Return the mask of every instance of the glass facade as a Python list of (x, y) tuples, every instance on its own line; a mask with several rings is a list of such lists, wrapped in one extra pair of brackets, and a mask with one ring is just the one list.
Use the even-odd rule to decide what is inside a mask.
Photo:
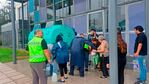
[(76, 31), (78, 34), (82, 33), (86, 33), (87, 31), (87, 15), (80, 15), (82, 16), (78, 16), (74, 17), (74, 27)]
[[(97, 33), (104, 33), (107, 39), (109, 37), (108, 32), (108, 0), (56, 0), (55, 4), (56, 10), (56, 18), (57, 22), (59, 20), (63, 21), (61, 23), (69, 26), (73, 28), (79, 33), (88, 33), (91, 28), (95, 28), (97, 31)], [(133, 28), (135, 25), (142, 25), (144, 28), (144, 1), (140, 0), (117, 0), (117, 27), (121, 29), (123, 33), (123, 37), (127, 42), (129, 47), (130, 40), (127, 39), (135, 39), (134, 35)], [(46, 26), (47, 27), (51, 25), (52, 25), (54, 17), (53, 4), (53, 0), (29, 0), (29, 10), (30, 22), (30, 26), (35, 28), (35, 26), (40, 24)], [(132, 47), (129, 48), (130, 54), (132, 54)]]
[(97, 32), (102, 32), (103, 30), (103, 15), (102, 14), (104, 13), (100, 12), (96, 12), (98, 13), (89, 14), (89, 30), (92, 29), (96, 29)]

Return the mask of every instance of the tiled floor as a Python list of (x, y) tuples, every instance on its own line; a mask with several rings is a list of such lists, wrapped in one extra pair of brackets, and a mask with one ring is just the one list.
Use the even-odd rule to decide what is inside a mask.
[(27, 76), (11, 68), (7, 65), (0, 63), (0, 84), (31, 84), (31, 79)]
[[(0, 62), (0, 84), (31, 84), (31, 78), (32, 78), (29, 64), (28, 63), (26, 60), (21, 60), (23, 61), (18, 61), (18, 63), (14, 65), (15, 64), (10, 63), (2, 64)], [(83, 78), (79, 77), (79, 74), (77, 70), (75, 72), (75, 76), (69, 76), (69, 77), (64, 84), (109, 84), (109, 78), (105, 79), (101, 79), (100, 76), (100, 72), (97, 70), (89, 69), (89, 71), (87, 72), (85, 72), (85, 77)], [(137, 74), (138, 72), (130, 70), (126, 70), (125, 73), (125, 84), (134, 84), (134, 83), (136, 80)], [(51, 77), (49, 77), (48, 80), (48, 84), (63, 84), (61, 83), (55, 82), (51, 82)], [(149, 80), (148, 79), (147, 84), (149, 84)], [(149, 74), (148, 75), (149, 77)]]

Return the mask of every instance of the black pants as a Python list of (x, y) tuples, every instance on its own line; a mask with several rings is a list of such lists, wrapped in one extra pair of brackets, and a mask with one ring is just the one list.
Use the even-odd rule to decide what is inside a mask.
[(89, 59), (89, 52), (85, 51), (85, 68), (88, 69)]
[(124, 84), (124, 73), (125, 65), (127, 64), (123, 63), (119, 63), (118, 68), (118, 84)]
[(63, 63), (65, 64), (57, 64), (59, 65), (60, 73), (61, 77), (64, 76), (64, 73), (67, 74), (67, 63)]
[(105, 77), (109, 76), (109, 74), (108, 70), (106, 66), (109, 60), (108, 57), (101, 57), (101, 69), (104, 77), (105, 75)]
[[(84, 66), (80, 67), (78, 67), (79, 71), (80, 77), (84, 77)], [(75, 65), (70, 65), (70, 75), (74, 75), (74, 73)]]

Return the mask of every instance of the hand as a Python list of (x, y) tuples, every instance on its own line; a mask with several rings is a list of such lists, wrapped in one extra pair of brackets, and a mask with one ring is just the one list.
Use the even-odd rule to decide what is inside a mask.
[(138, 57), (139, 53), (134, 53), (134, 56), (137, 57)]
[(110, 64), (106, 64), (106, 66), (109, 70), (110, 67)]
[(49, 65), (51, 62), (51, 60), (48, 60)]

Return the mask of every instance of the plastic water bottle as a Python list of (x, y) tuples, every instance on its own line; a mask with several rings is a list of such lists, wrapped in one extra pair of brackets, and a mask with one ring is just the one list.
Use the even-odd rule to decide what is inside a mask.
[(52, 76), (52, 70), (53, 72), (52, 65), (51, 64), (47, 64), (46, 67), (46, 75), (48, 76)]
[(57, 75), (58, 74), (54, 73), (52, 75), (52, 82), (57, 82)]

